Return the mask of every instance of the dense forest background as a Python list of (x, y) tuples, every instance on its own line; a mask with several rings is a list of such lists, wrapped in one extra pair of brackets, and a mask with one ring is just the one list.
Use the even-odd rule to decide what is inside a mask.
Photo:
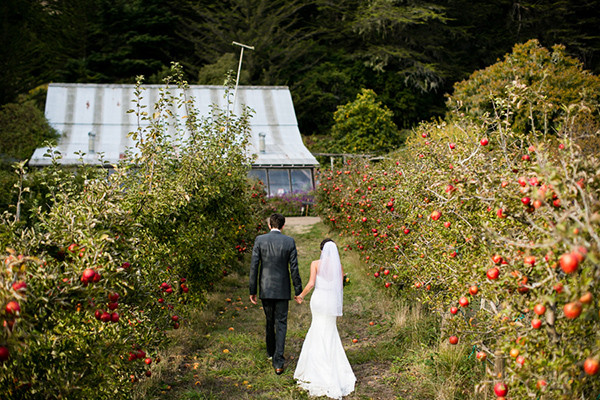
[(380, 101), (392, 111), (395, 124), (401, 129), (409, 129), (418, 122), (445, 113), (444, 96), (452, 91), (453, 84), (466, 78), (473, 72), (496, 62), (516, 44), (536, 37), (545, 48), (558, 43), (566, 46), (567, 53), (581, 60), (585, 68), (600, 75), (600, 37), (598, 29), (600, 1), (590, 0), (369, 0), (168, 0), (3, 0), (0, 4), (0, 106), (24, 97), (35, 98), (39, 86), (52, 82), (92, 82), (115, 83), (134, 82), (135, 76), (144, 74), (147, 82), (159, 84), (173, 60), (183, 64), (189, 82), (195, 84), (222, 84), (227, 70), (237, 70), (240, 48), (231, 44), (235, 41), (254, 46), (255, 51), (245, 51), (240, 84), (257, 85), (288, 85), (292, 92), (301, 132), (306, 136), (325, 134), (331, 129), (336, 108), (356, 98), (363, 88), (372, 89)]

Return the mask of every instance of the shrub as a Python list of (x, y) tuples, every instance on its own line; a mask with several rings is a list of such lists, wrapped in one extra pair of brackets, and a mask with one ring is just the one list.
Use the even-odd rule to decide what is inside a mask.
[[(467, 80), (454, 84), (454, 92), (447, 101), (447, 105), (450, 110), (472, 116), (480, 121), (503, 114), (503, 110), (508, 110), (507, 121), (513, 130), (520, 132), (547, 132), (553, 135), (564, 129), (564, 122), (570, 118), (583, 121), (590, 118), (595, 121), (597, 130), (598, 115), (596, 111), (600, 100), (600, 78), (583, 69), (580, 61), (566, 55), (564, 46), (555, 45), (551, 51), (541, 46), (537, 40), (533, 39), (525, 43), (516, 45), (511, 53), (506, 55), (504, 59), (483, 70), (476, 71)], [(568, 127), (577, 123), (570, 120)]]
[(9, 159), (24, 160), (30, 158), (36, 148), (41, 146), (46, 141), (54, 141), (58, 136), (57, 132), (50, 126), (43, 113), (36, 106), (33, 101), (27, 101), (23, 103), (11, 103), (3, 105), (0, 109), (0, 148), (2, 149), (0, 156)]
[(392, 120), (393, 114), (389, 109), (377, 101), (375, 92), (369, 89), (363, 89), (357, 96), (355, 101), (339, 107), (334, 114), (334, 124), (331, 131), (333, 137), (340, 152), (349, 153), (363, 153), (380, 154), (391, 150), (399, 144), (400, 138), (398, 129)]

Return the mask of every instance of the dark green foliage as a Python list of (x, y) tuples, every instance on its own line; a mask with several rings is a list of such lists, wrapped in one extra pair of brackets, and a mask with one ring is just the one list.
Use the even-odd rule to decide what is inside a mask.
[(600, 70), (600, 38), (597, 33), (599, 0), (514, 1), (510, 0), (412, 0), (337, 1), (321, 0), (229, 0), (225, 1), (159, 0), (55, 0), (40, 2), (25, 0), (5, 0), (0, 7), (0, 71), (0, 105), (15, 100), (17, 96), (49, 81), (78, 82), (133, 82), (136, 75), (145, 75), (149, 83), (160, 83), (172, 61), (180, 62), (185, 68), (189, 83), (221, 84), (227, 71), (237, 71), (240, 49), (232, 41), (253, 45), (255, 50), (245, 50), (240, 83), (255, 85), (288, 85), (292, 93), (301, 132), (306, 135), (328, 134), (333, 123), (332, 116), (337, 106), (351, 101), (364, 88), (375, 90), (384, 105), (393, 111), (395, 125), (408, 130), (419, 122), (444, 114), (444, 94), (451, 92), (455, 82), (465, 79), (473, 72), (493, 64), (516, 44), (535, 38), (547, 49), (558, 43), (565, 45), (565, 53), (581, 60), (583, 67), (597, 74)]
[(504, 60), (472, 74), (469, 79), (456, 84), (454, 93), (448, 100), (448, 107), (470, 115), (481, 121), (496, 113), (502, 115), (506, 113), (507, 119), (513, 123), (512, 128), (520, 132), (534, 132), (536, 127), (545, 126), (550, 133), (560, 132), (566, 118), (580, 124), (584, 121), (590, 123), (599, 122), (597, 111), (600, 100), (600, 78), (582, 69), (582, 65), (578, 60), (568, 56), (563, 46), (554, 46), (552, 51), (542, 47), (536, 39), (514, 47), (513, 52), (505, 56)]
[(344, 153), (382, 154), (398, 147), (400, 143), (400, 136), (397, 128), (392, 120), (393, 114), (388, 108), (381, 104), (372, 90), (364, 89), (354, 101), (339, 107), (334, 115), (335, 124), (332, 128), (332, 135), (336, 142), (336, 151)]
[(28, 159), (36, 148), (41, 146), (46, 141), (51, 141), (57, 138), (57, 132), (50, 126), (43, 113), (37, 108), (33, 102), (27, 102), (20, 104), (14, 103), (6, 104), (0, 108), (0, 146), (1, 150), (0, 155), (5, 161), (12, 161)]

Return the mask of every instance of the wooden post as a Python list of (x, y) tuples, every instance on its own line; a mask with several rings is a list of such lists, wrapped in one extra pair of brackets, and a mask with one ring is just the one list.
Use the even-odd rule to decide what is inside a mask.
[(505, 369), (505, 360), (504, 355), (502, 351), (495, 351), (494, 373), (494, 379), (496, 382), (501, 381), (504, 379)]

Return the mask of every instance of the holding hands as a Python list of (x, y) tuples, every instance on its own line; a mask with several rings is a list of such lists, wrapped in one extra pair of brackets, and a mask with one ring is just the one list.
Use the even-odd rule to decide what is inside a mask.
[(303, 304), (302, 303), (304, 299), (302, 295), (299, 295), (294, 297), (295, 301), (299, 304)]

